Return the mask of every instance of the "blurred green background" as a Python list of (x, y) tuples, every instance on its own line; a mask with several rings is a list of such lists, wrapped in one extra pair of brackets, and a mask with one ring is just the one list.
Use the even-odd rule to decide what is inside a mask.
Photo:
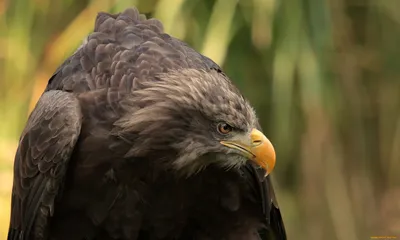
[(345, 240), (370, 239), (375, 236), (400, 237), (400, 105), (400, 0), (162, 0), (65, 0), (61, 1), (41, 0), (0, 0), (0, 239), (5, 239), (8, 227), (13, 158), (19, 137), (28, 115), (44, 88), (50, 76), (66, 57), (73, 53), (93, 27), (96, 14), (100, 11), (117, 12), (134, 5), (142, 12), (161, 19), (167, 33), (186, 41), (197, 50), (217, 62), (251, 101), (258, 112), (265, 133), (275, 145), (278, 159), (273, 176), (289, 239), (307, 240), (336, 239)]

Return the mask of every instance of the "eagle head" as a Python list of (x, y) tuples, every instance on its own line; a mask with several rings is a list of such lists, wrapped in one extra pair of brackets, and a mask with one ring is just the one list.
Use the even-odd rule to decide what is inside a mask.
[(227, 169), (240, 167), (248, 161), (253, 161), (265, 170), (268, 175), (275, 167), (275, 152), (271, 143), (260, 130), (255, 111), (228, 78), (223, 74), (215, 70), (207, 71), (189, 68), (173, 70), (159, 75), (152, 81), (143, 81), (126, 101), (129, 106), (127, 114), (116, 123), (122, 133), (128, 133), (134, 141), (127, 156), (132, 157), (151, 156), (152, 159), (159, 158), (160, 163), (164, 162), (175, 170), (188, 176), (196, 173), (204, 169), (212, 163)]

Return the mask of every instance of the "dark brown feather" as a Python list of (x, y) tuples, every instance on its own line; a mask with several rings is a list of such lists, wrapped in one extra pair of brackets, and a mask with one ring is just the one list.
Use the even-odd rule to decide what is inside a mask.
[(78, 138), (81, 126), (81, 116), (80, 107), (77, 99), (71, 94), (59, 91), (50, 91), (43, 94), (36, 107), (33, 111), (22, 134), (15, 158), (14, 173), (14, 179), (12, 199), (12, 210), (9, 239), (36, 239), (30, 234), (34, 231), (39, 239), (46, 236), (48, 229), (48, 218), (52, 216), (54, 212), (54, 202), (59, 190), (62, 186), (69, 161), (76, 142)]
[[(171, 118), (160, 110), (141, 119), (129, 119), (130, 113), (139, 111), (152, 101), (152, 97), (140, 96), (140, 91), (150, 82), (163, 81), (161, 74), (182, 69), (194, 69), (220, 76), (224, 83), (232, 92), (237, 93), (218, 65), (195, 51), (186, 44), (164, 33), (160, 22), (154, 19), (147, 20), (134, 9), (128, 9), (122, 13), (114, 15), (101, 12), (97, 17), (94, 31), (80, 48), (58, 68), (50, 80), (44, 93), (30, 117), (21, 138), (15, 161), (11, 220), (8, 240), (47, 239), (94, 239), (99, 240), (124, 239), (282, 239), (287, 238), (269, 177), (265, 179), (255, 166), (249, 163), (241, 168), (228, 171), (213, 165), (188, 178), (182, 178), (167, 167), (169, 159), (177, 157), (177, 152), (167, 148), (174, 139), (187, 137), (188, 131), (205, 140), (209, 137), (190, 129), (187, 119), (205, 117), (197, 111), (182, 111)], [(124, 118), (137, 124), (128, 129), (148, 127), (141, 131), (120, 131), (118, 123)], [(215, 104), (222, 99), (225, 89), (215, 89), (209, 101)], [(233, 104), (239, 111), (246, 110), (246, 106), (239, 104), (245, 100), (241, 98)], [(152, 140), (145, 139), (146, 135), (152, 135)], [(178, 107), (170, 104), (165, 109)], [(157, 120), (159, 124), (148, 125)], [(241, 119), (247, 118), (245, 112)]]

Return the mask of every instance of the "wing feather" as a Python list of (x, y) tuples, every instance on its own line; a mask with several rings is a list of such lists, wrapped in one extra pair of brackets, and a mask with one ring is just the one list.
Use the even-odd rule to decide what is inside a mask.
[(48, 218), (53, 215), (54, 207), (54, 201), (63, 182), (69, 160), (80, 132), (82, 120), (79, 103), (73, 94), (59, 91), (48, 91), (43, 94), (29, 118), (26, 126), (22, 134), (15, 158), (14, 169), (14, 179), (12, 197), (11, 216), (11, 220), (8, 237), (9, 240), (44, 239), (47, 228)]
[(260, 238), (265, 240), (268, 239), (285, 240), (287, 239), (285, 230), (281, 214), (278, 206), (273, 187), (271, 181), (270, 176), (264, 177), (265, 172), (261, 169), (252, 163), (245, 164), (245, 173), (248, 179), (249, 183), (252, 187), (255, 192), (256, 201), (260, 202), (262, 206), (263, 213), (265, 217), (267, 228), (259, 231)]

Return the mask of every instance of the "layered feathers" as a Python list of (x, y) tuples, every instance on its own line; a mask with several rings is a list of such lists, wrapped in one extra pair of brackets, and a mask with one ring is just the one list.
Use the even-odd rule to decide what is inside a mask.
[[(241, 167), (228, 170), (212, 164), (194, 168), (188, 178), (176, 173), (177, 167), (173, 165), (182, 157), (186, 169), (197, 164), (196, 160), (209, 161), (212, 147), (212, 133), (204, 127), (210, 117), (227, 116), (241, 128), (257, 125), (254, 111), (233, 85), (217, 64), (198, 53), (186, 44), (164, 33), (160, 22), (154, 19), (147, 19), (135, 9), (128, 9), (122, 13), (114, 15), (101, 12), (97, 17), (94, 31), (80, 48), (57, 69), (31, 115), (22, 134), (15, 159), (11, 217), (8, 240), (46, 239), (127, 239), (286, 239), (285, 231), (269, 177), (264, 178), (264, 172), (249, 162)], [(161, 99), (157, 91), (170, 92)], [(174, 83), (178, 79), (186, 84)]]

